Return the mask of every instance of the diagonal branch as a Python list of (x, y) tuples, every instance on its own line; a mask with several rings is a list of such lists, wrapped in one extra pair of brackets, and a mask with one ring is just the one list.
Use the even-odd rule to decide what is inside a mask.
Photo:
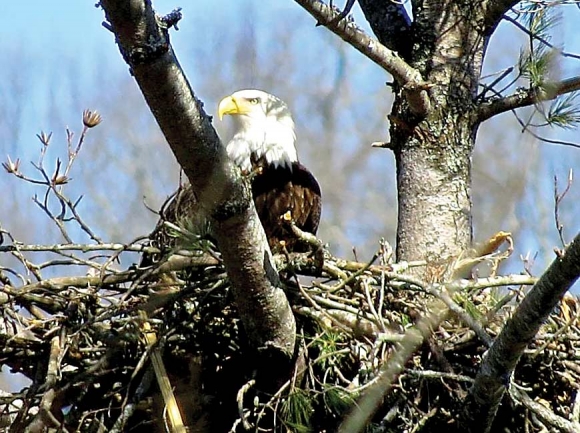
[(552, 100), (559, 96), (576, 91), (580, 90), (580, 76), (553, 83), (548, 83), (541, 89), (536, 88), (532, 89), (519, 89), (511, 95), (480, 104), (477, 110), (477, 121), (482, 122), (498, 114), (515, 109), (531, 105), (543, 101)]
[(518, 0), (488, 0), (484, 3), (485, 11), (484, 20), (486, 32), (485, 30), (485, 35), (491, 35), (499, 23), (502, 19), (505, 13), (506, 13), (520, 1)]
[(462, 415), (462, 421), (470, 433), (483, 432), (489, 432), (499, 405), (510, 382), (510, 378), (524, 350), (531, 342), (542, 324), (557, 305), (562, 297), (580, 276), (580, 232), (574, 240), (564, 251), (558, 252), (558, 256), (526, 296), (511, 318), (506, 324), (485, 357), (467, 398)]
[(364, 14), (374, 33), (380, 42), (388, 48), (399, 53), (403, 59), (408, 60), (410, 56), (412, 39), (410, 34), (411, 26), (411, 21), (402, 1), (387, 1), (359, 0), (360, 6)]
[(337, 20), (340, 14), (327, 5), (318, 0), (294, 0), (313, 16), (319, 24), (326, 27), (382, 68), (392, 75), (396, 82), (402, 86), (411, 110), (416, 115), (422, 117), (426, 116), (431, 106), (430, 99), (427, 91), (430, 85), (424, 81), (419, 72), (408, 64), (395, 52), (389, 49), (373, 38), (368, 35), (347, 19)]
[(540, 35), (540, 34), (532, 32), (527, 28), (515, 19), (509, 16), (504, 16), (503, 19), (512, 24), (527, 35), (530, 38), (537, 41), (546, 46), (554, 50), (558, 50), (558, 52), (561, 56), (575, 59), (580, 60), (580, 55), (570, 52), (563, 51), (560, 47), (558, 47), (551, 43), (545, 38)]
[(229, 159), (200, 101), (196, 98), (176, 58), (169, 42), (168, 27), (176, 22), (174, 18), (164, 20), (156, 16), (149, 0), (101, 0), (100, 4), (105, 12), (109, 27), (114, 33), (120, 50), (179, 163), (186, 174), (200, 204), (210, 221), (228, 273), (237, 307), (251, 345), (263, 355), (263, 359), (272, 356), (289, 361), (294, 351), (295, 323), (287, 298), (281, 289), (263, 229), (258, 219), (247, 183), (243, 181), (239, 170)]

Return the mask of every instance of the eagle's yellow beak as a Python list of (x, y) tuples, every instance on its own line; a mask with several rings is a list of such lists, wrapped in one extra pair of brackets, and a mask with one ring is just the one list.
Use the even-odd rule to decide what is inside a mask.
[(247, 103), (244, 99), (240, 100), (235, 98), (236, 97), (228, 96), (220, 101), (218, 108), (218, 115), (220, 120), (222, 120), (223, 116), (226, 115), (244, 114), (249, 112), (249, 108)]

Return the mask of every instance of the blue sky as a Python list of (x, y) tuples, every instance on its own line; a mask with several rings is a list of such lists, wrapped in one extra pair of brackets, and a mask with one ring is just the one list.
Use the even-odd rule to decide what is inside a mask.
[[(102, 76), (101, 89), (95, 89), (93, 100), (98, 107), (98, 92), (106, 92), (119, 75), (127, 74), (127, 68), (114, 45), (113, 36), (100, 25), (104, 19), (103, 11), (95, 6), (95, 0), (28, 0), (18, 1), (0, 1), (0, 14), (4, 19), (0, 31), (0, 53), (5, 62), (22, 65), (22, 80), (29, 89), (18, 137), (14, 140), (0, 142), (0, 156), (9, 153), (25, 160), (34, 159), (38, 147), (26, 145), (40, 129), (55, 129), (49, 122), (53, 100), (57, 100), (60, 108), (67, 108), (63, 112), (78, 113), (86, 106), (76, 107), (73, 96), (78, 89), (58, 85), (59, 75), (67, 73), (73, 63), (73, 73), (79, 74), (80, 82), (105, 70), (111, 72)], [(297, 65), (307, 71), (308, 63), (317, 60), (309, 57), (309, 42), (312, 36), (333, 42), (335, 37), (322, 28), (315, 28), (313, 19), (292, 0), (277, 0), (266, 2), (243, 0), (168, 1), (156, 0), (153, 5), (159, 13), (166, 13), (178, 6), (183, 8), (184, 18), (180, 25), (180, 32), (172, 32), (172, 43), (194, 87), (205, 100), (204, 89), (196, 89), (196, 58), (190, 54), (192, 42), (202, 45), (209, 42), (209, 29), (214, 25), (227, 26), (234, 21), (238, 24), (253, 20), (258, 23), (257, 40), (260, 47), (260, 39), (290, 15), (301, 15), (309, 23), (304, 35), (304, 65)], [(546, 200), (551, 200), (553, 175), (564, 178), (570, 168), (579, 168), (580, 150), (558, 146), (539, 145), (543, 160), (542, 171), (536, 177), (539, 188)], [(486, 70), (495, 70), (511, 65), (522, 46), (522, 39), (514, 38), (509, 25), (504, 25), (493, 38)], [(571, 6), (563, 10), (559, 27), (554, 36), (554, 42), (564, 44), (567, 51), (580, 52), (580, 38), (578, 34), (579, 13), (577, 7)], [(389, 76), (348, 47), (350, 63), (360, 65), (362, 72), (357, 84), (369, 93), (380, 91)], [(530, 231), (518, 242), (522, 250), (540, 250), (549, 251), (547, 245), (554, 245), (553, 222), (538, 220), (539, 232)], [(554, 138), (578, 141), (578, 130), (560, 130), (547, 128), (541, 134)], [(558, 72), (563, 78), (580, 73), (580, 61), (566, 61), (561, 63)], [(539, 146), (528, 139), (522, 146), (519, 131), (514, 129), (505, 133), (514, 135), (514, 146), (520, 146), (518, 152), (526, 152), (526, 146)], [(536, 216), (533, 203), (528, 203), (517, 208), (518, 219)], [(567, 219), (570, 235), (580, 227), (579, 220)], [(357, 4), (354, 9), (356, 20), (366, 29)], [(545, 246), (538, 242), (539, 233), (549, 233)], [(580, 188), (577, 184), (571, 192), (571, 200), (578, 197)], [(211, 113), (216, 102), (208, 98), (206, 106)], [(495, 124), (483, 126), (482, 131), (494, 132)], [(68, 124), (74, 116), (70, 114), (62, 122)], [(0, 118), (0, 138), (3, 126)], [(353, 228), (354, 238), (358, 231)]]
[[(116, 87), (118, 77), (127, 74), (127, 68), (114, 44), (113, 36), (100, 25), (104, 19), (103, 11), (95, 6), (96, 0), (0, 0), (0, 14), (3, 20), (0, 30), (0, 55), (4, 63), (20, 71), (16, 81), (27, 88), (23, 114), (15, 136), (3, 135), (12, 125), (6, 125), (6, 119), (0, 118), (0, 158), (3, 162), (7, 153), (24, 161), (36, 158), (39, 147), (33, 136), (40, 130), (57, 130), (51, 112), (57, 103), (61, 112), (63, 124), (69, 124), (91, 101), (97, 109), (100, 96)], [(330, 46), (336, 40), (324, 28), (314, 28), (314, 21), (291, 0), (256, 1), (242, 0), (215, 0), (183, 1), (155, 0), (154, 5), (158, 13), (166, 13), (180, 5), (185, 15), (178, 32), (172, 32), (172, 42), (193, 86), (205, 100), (204, 88), (197, 89), (196, 67), (201, 67), (190, 53), (192, 44), (210, 44), (210, 28), (217, 22), (221, 26), (254, 20), (258, 23), (257, 37), (259, 46), (272, 27), (276, 27), (291, 15), (301, 15), (308, 23), (303, 35), (303, 64), (297, 65), (307, 73), (312, 63), (319, 61), (310, 51), (310, 38), (322, 38)], [(517, 205), (514, 218), (530, 221), (520, 238), (516, 240), (517, 254), (541, 252), (535, 272), (540, 272), (552, 257), (551, 248), (558, 245), (553, 221), (549, 215), (539, 212), (537, 200), (550, 202), (553, 198), (553, 176), (565, 178), (570, 168), (576, 169), (576, 176), (580, 175), (580, 149), (542, 145), (520, 134), (516, 127), (506, 131), (501, 121), (484, 125), (480, 132), (480, 145), (503, 135), (513, 137), (509, 147), (505, 147), (506, 160), (515, 151), (517, 156), (503, 170), (521, 171), (523, 167), (517, 157), (538, 148), (542, 164), (524, 192), (523, 201)], [(512, 65), (524, 41), (507, 25), (503, 25), (492, 40), (486, 71), (493, 71)], [(390, 79), (385, 73), (347, 47), (350, 67), (356, 66), (359, 72), (357, 85), (365, 95), (384, 91), (384, 82)], [(580, 13), (574, 5), (564, 8), (554, 42), (565, 45), (567, 51), (580, 52)], [(569, 237), (580, 229), (580, 182), (576, 181), (568, 199), (564, 204), (566, 232)], [(541, 134), (554, 138), (580, 142), (578, 130), (546, 129)], [(558, 72), (562, 78), (580, 74), (580, 61), (561, 62)], [(61, 84), (58, 77), (73, 73), (79, 75), (78, 88), (70, 88), (68, 82)], [(379, 162), (391, 171), (387, 181), (394, 182), (392, 157), (382, 156)], [(93, 81), (96, 74), (101, 74), (98, 89), (82, 89), (83, 83)], [(78, 106), (74, 95), (87, 92), (87, 104)], [(4, 173), (0, 173), (0, 188), (12, 188)], [(353, 227), (349, 233), (354, 245), (361, 227)], [(6, 201), (0, 207), (0, 223), (8, 210)], [(516, 258), (509, 269), (518, 272), (522, 267)], [(355, 18), (365, 28), (360, 12), (355, 4)], [(216, 101), (208, 99), (206, 106), (211, 113)], [(42, 234), (33, 238), (36, 243), (44, 242)], [(504, 209), (488, 209), (490, 215)], [(349, 133), (341, 130), (339, 134), (346, 137)], [(485, 164), (486, 160), (478, 160), (477, 164)], [(0, 104), (10, 103), (5, 99)]]

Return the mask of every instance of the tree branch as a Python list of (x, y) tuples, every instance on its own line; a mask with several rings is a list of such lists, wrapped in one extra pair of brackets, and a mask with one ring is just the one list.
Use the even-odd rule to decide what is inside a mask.
[(550, 48), (558, 51), (561, 56), (566, 57), (572, 58), (580, 60), (580, 55), (569, 52), (564, 51), (559, 47), (551, 43), (544, 37), (539, 34), (532, 32), (527, 28), (515, 19), (509, 16), (504, 16), (503, 19), (512, 24), (527, 35), (529, 38), (533, 39)]
[(511, 376), (524, 350), (531, 342), (545, 320), (559, 302), (562, 297), (580, 276), (580, 232), (571, 244), (562, 252), (557, 252), (558, 256), (526, 296), (511, 318), (506, 324), (485, 357), (467, 398), (462, 417), (462, 421), (470, 433), (481, 432), (489, 432), (498, 407), (510, 382)]
[(399, 53), (403, 59), (408, 61), (411, 48), (411, 39), (410, 35), (411, 21), (402, 2), (394, 1), (358, 0), (361, 8), (374, 33), (380, 42), (388, 48)]
[(546, 425), (554, 427), (556, 431), (568, 433), (576, 433), (580, 431), (580, 424), (574, 420), (570, 421), (558, 415), (541, 403), (536, 401), (529, 397), (527, 393), (523, 390), (518, 389), (516, 386), (511, 386), (510, 393), (513, 399), (519, 402), (532, 412)]
[(566, 79), (559, 82), (552, 83), (548, 83), (541, 89), (519, 89), (511, 95), (480, 104), (477, 111), (477, 121), (482, 122), (498, 114), (518, 108), (525, 107), (543, 101), (552, 100), (561, 95), (580, 90), (580, 76)]
[(109, 27), (114, 33), (120, 50), (180, 165), (186, 174), (200, 204), (210, 221), (226, 267), (239, 313), (252, 347), (267, 357), (274, 356), (289, 360), (294, 352), (295, 334), (295, 323), (288, 301), (279, 286), (279, 279), (274, 267), (263, 229), (256, 214), (247, 182), (243, 182), (239, 169), (229, 159), (211, 123), (211, 119), (204, 111), (202, 102), (196, 98), (175, 56), (169, 41), (168, 23), (156, 16), (149, 0), (102, 0), (100, 3), (105, 12)]
[(520, 1), (518, 0), (488, 0), (485, 4), (485, 13), (484, 17), (485, 29), (486, 29), (485, 34), (489, 36), (492, 34), (504, 15), (506, 13)]
[(366, 34), (353, 23), (345, 19), (337, 21), (337, 18), (340, 14), (319, 0), (294, 0), (313, 16), (319, 23), (327, 28), (385, 70), (403, 87), (410, 108), (415, 115), (422, 117), (426, 116), (431, 106), (427, 91), (430, 85), (424, 81), (419, 72), (408, 64), (396, 53), (384, 46), (380, 42)]

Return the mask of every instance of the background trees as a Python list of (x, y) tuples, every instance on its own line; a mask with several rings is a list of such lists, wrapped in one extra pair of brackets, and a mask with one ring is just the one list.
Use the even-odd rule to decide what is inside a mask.
[[(221, 20), (240, 24), (211, 36), (216, 27), (209, 14), (197, 14), (208, 22), (203, 40), (210, 42), (194, 46), (190, 69), (197, 72), (193, 85), (208, 107), (233, 88), (252, 86), (262, 87), (280, 96), (290, 104), (302, 129), (299, 133), (305, 143), (300, 148), (301, 156), (320, 180), (325, 193), (325, 220), (320, 234), (322, 239), (329, 242), (333, 253), (350, 256), (350, 246), (355, 244), (360, 261), (366, 261), (376, 249), (377, 237), (384, 236), (394, 244), (395, 232), (395, 171), (387, 151), (368, 147), (371, 142), (388, 141), (385, 117), (390, 112), (389, 93), (382, 86), (383, 74), (361, 56), (319, 29), (312, 29), (312, 24), (295, 5), (283, 10), (290, 17), (274, 29), (259, 26), (262, 12), (244, 5), (230, 12), (223, 8)], [(90, 103), (80, 97), (86, 93), (104, 115), (108, 126), (95, 129), (82, 152), (87, 152), (77, 163), (78, 174), (68, 190), (72, 195), (81, 190), (86, 196), (82, 209), (90, 224), (101, 236), (128, 242), (154, 225), (155, 216), (143, 208), (141, 201), (143, 194), (154, 209), (175, 186), (178, 170), (162, 167), (159, 161), (172, 160), (164, 146), (157, 145), (163, 141), (124, 67), (120, 66), (119, 81), (105, 81), (107, 91), (91, 95), (94, 89), (102, 89), (103, 77), (110, 77), (108, 70), (98, 71), (93, 82), (75, 83), (74, 78), (83, 75), (72, 65), (68, 84), (66, 68), (59, 63), (59, 80), (53, 89), (54, 101), (47, 110), (53, 116), (78, 97), (84, 107)], [(474, 159), (474, 214), (477, 240), (484, 239), (501, 228), (514, 232), (517, 251), (524, 252), (555, 244), (548, 235), (530, 236), (530, 232), (545, 231), (557, 236), (552, 220), (553, 206), (545, 197), (553, 194), (551, 175), (542, 174), (557, 151), (565, 152), (567, 164), (557, 174), (564, 179), (577, 154), (571, 148), (540, 147), (523, 139), (502, 122), (510, 122), (503, 116), (496, 127), (486, 127), (503, 133), (484, 132), (485, 122), (479, 134)], [(570, 76), (565, 57), (558, 62), (547, 62), (538, 44), (538, 37), (546, 40), (546, 28), (539, 8), (527, 24), (535, 26), (536, 37), (527, 41), (520, 29), (498, 28), (495, 38), (505, 39), (520, 34), (527, 48), (523, 50), (521, 68), (516, 68), (500, 82), (494, 83), (498, 74), (483, 80), (498, 89), (520, 73), (522, 79), (506, 90), (506, 95), (518, 85), (541, 84), (549, 71), (556, 79)], [(8, 125), (18, 124), (23, 117), (25, 95), (30, 89), (21, 84), (22, 74), (7, 75), (5, 83), (8, 92), (21, 92), (12, 104), (6, 104)], [(424, 258), (422, 252), (462, 251), (470, 241), (463, 231), (460, 243), (447, 240), (434, 249), (428, 246), (440, 242), (415, 242), (421, 253), (401, 253), (405, 259)], [(60, 241), (56, 231), (39, 240), (23, 217), (15, 219), (9, 230), (20, 240), (30, 243)], [(560, 208), (560, 218), (565, 227), (573, 228), (576, 202), (571, 201)], [(389, 140), (398, 147), (403, 146), (409, 117), (405, 114)], [(434, 110), (457, 104), (446, 91), (439, 88), (434, 90)], [(22, 132), (4, 126), (12, 143)], [(9, 151), (25, 160), (37, 157), (28, 155), (20, 149)], [(458, 116), (442, 129), (454, 133)], [(471, 141), (470, 128), (466, 126), (460, 141)], [(122, 194), (116, 205), (110, 196), (111, 190)], [(504, 67), (491, 64), (485, 67), (492, 73)], [(520, 49), (499, 42), (496, 49)], [(525, 123), (536, 123), (527, 112), (523, 117)], [(412, 60), (427, 70), (420, 56)], [(573, 124), (574, 113), (569, 113), (568, 126)], [(361, 7), (368, 8), (373, 3), (361, 1)], [(32, 194), (13, 190), (16, 196)], [(172, 39), (177, 43), (182, 34), (177, 33)], [(413, 205), (409, 211), (413, 218), (416, 209)], [(177, 46), (178, 56), (188, 66)], [(507, 64), (517, 64), (514, 55)], [(526, 60), (526, 52), (537, 54)], [(14, 188), (21, 185), (8, 178)], [(411, 186), (422, 186), (421, 182), (411, 182)], [(48, 152), (59, 151), (53, 144)], [(17, 216), (18, 206), (9, 216)], [(364, 22), (357, 11), (358, 23)], [(182, 32), (188, 31), (184, 20)], [(23, 215), (33, 215), (28, 208)], [(160, 154), (150, 155), (151, 148)], [(9, 226), (3, 216), (3, 227)], [(306, 41), (311, 49), (303, 49)], [(116, 128), (108, 123), (119, 122)], [(60, 124), (70, 120), (57, 119)], [(84, 186), (79, 180), (89, 180)]]
[[(354, 245), (362, 255), (370, 256), (375, 250), (377, 237), (383, 236), (394, 244), (396, 219), (396, 200), (394, 161), (391, 152), (370, 148), (372, 141), (388, 141), (388, 122), (391, 93), (376, 91), (391, 79), (377, 66), (321, 28), (312, 27), (311, 18), (294, 4), (281, 2), (257, 8), (253, 2), (201, 2), (191, 15), (185, 10), (183, 24), (172, 40), (188, 76), (199, 87), (209, 113), (221, 97), (240, 87), (260, 86), (282, 96), (294, 110), (299, 130), (301, 156), (325, 186), (327, 205), (322, 238), (332, 240), (333, 249), (347, 253)], [(10, 5), (2, 5), (5, 14), (15, 17), (3, 32), (3, 56), (11, 61), (2, 71), (2, 142), (3, 151), (26, 162), (37, 158), (34, 134), (41, 130), (52, 131), (56, 139), (64, 137), (63, 125), (71, 125), (85, 107), (96, 107), (109, 125), (118, 124), (123, 126), (94, 131), (96, 145), (86, 146), (86, 156), (76, 163), (90, 176), (77, 176), (71, 187), (85, 192), (84, 207), (97, 200), (97, 209), (104, 207), (108, 212), (90, 212), (91, 223), (99, 224), (100, 231), (127, 241), (148, 231), (156, 217), (142, 208), (143, 198), (155, 209), (174, 188), (179, 176), (169, 152), (164, 146), (146, 146), (147, 153), (139, 145), (164, 141), (117, 53), (108, 47), (109, 35), (100, 27), (100, 11), (82, 2), (72, 8), (58, 3), (52, 8), (41, 9), (32, 17), (35, 31), (25, 32), (27, 24)], [(500, 228), (523, 235), (515, 247), (518, 255), (537, 250), (539, 266), (546, 265), (557, 236), (553, 229), (552, 207), (553, 175), (565, 181), (569, 169), (577, 164), (578, 156), (574, 148), (541, 144), (523, 130), (508, 112), (483, 123), (478, 134), (473, 163), (474, 238), (479, 241)], [(529, 45), (526, 35), (508, 22), (501, 22), (491, 41), (484, 65), (483, 76), (516, 65), (520, 50)], [(564, 8), (551, 40), (555, 45), (565, 42), (566, 51), (578, 52), (574, 32), (574, 5)], [(552, 73), (563, 77), (574, 74), (575, 58), (563, 58), (554, 64)], [(541, 133), (550, 138), (574, 142), (574, 130), (544, 129)], [(33, 191), (18, 191), (25, 186), (5, 178), (2, 183), (17, 195), (31, 197)], [(575, 202), (562, 209), (565, 226), (572, 226)], [(28, 211), (34, 207), (27, 199), (14, 202), (17, 207), (31, 206), (22, 212), (29, 218), (38, 217)], [(351, 10), (359, 26), (369, 28), (358, 6)], [(159, 11), (171, 10), (175, 4), (158, 0), (155, 5)], [(266, 24), (282, 14), (286, 18), (275, 27)], [(227, 138), (226, 125), (216, 121), (215, 127)], [(31, 58), (38, 59), (42, 67), (36, 68)], [(129, 230), (118, 229), (131, 220)], [(368, 212), (356, 212), (362, 203)], [(203, 35), (204, 44), (194, 43)], [(41, 219), (36, 226), (46, 229)], [(214, 20), (212, 3), (218, 12)], [(155, 164), (147, 157), (152, 151)], [(51, 42), (53, 49), (41, 48)], [(101, 182), (89, 181), (98, 175)], [(489, 211), (504, 207), (505, 212)], [(189, 19), (197, 25), (186, 25)]]

